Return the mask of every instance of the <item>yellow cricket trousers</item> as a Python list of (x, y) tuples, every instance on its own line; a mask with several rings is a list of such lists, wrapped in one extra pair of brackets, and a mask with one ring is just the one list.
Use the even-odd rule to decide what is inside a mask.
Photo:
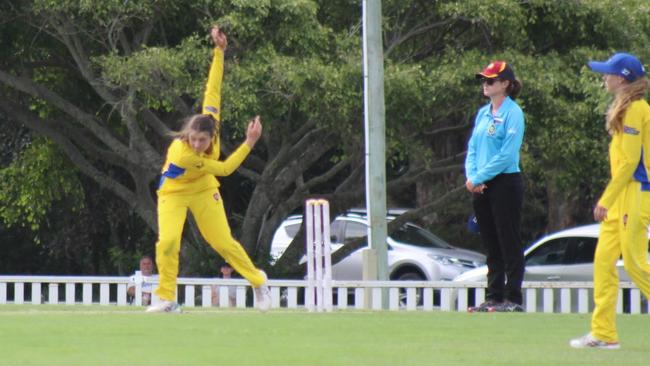
[(591, 328), (592, 333), (596, 338), (608, 342), (618, 342), (618, 336), (615, 322), (619, 280), (616, 265), (617, 260), (622, 255), (626, 272), (646, 298), (650, 298), (650, 266), (648, 262), (648, 226), (650, 222), (650, 191), (641, 191), (640, 182), (633, 181), (629, 183), (608, 211), (606, 220), (602, 222), (594, 260), (594, 294), (595, 308), (592, 315)]
[(160, 284), (155, 292), (158, 297), (163, 300), (175, 301), (179, 263), (179, 253), (183, 227), (186, 219), (188, 209), (191, 211), (202, 235), (206, 240), (233, 268), (256, 288), (262, 285), (265, 279), (260, 270), (256, 268), (239, 242), (232, 237), (225, 213), (223, 203), (218, 189), (214, 188), (191, 195), (167, 194), (158, 197), (158, 215), (159, 237), (156, 246), (156, 263), (158, 267)]

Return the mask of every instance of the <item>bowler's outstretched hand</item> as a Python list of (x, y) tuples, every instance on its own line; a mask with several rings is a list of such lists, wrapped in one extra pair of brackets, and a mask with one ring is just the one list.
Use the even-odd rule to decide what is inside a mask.
[(259, 115), (250, 120), (247, 128), (246, 139), (246, 144), (248, 144), (252, 149), (261, 136), (262, 132), (262, 128), (261, 119)]
[(224, 51), (226, 50), (228, 44), (227, 37), (221, 30), (218, 26), (214, 26), (211, 30), (211, 37), (216, 47), (217, 47)]

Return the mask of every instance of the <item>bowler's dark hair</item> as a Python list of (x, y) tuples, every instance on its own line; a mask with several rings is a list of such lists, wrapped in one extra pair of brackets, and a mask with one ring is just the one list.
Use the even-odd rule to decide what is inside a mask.
[[(199, 132), (206, 132), (212, 139), (216, 136), (218, 132), (217, 122), (211, 114), (197, 114), (186, 118), (180, 131), (171, 133), (172, 137), (178, 138), (186, 142), (188, 141), (190, 132), (194, 131)], [(209, 147), (206, 151), (207, 154), (212, 153), (213, 143)]]

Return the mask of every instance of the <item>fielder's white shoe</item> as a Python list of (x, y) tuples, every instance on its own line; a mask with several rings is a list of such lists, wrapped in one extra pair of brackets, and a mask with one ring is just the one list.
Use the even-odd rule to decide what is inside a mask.
[(147, 313), (181, 313), (181, 309), (179, 304), (175, 302), (171, 301), (162, 300), (154, 305), (149, 306), (146, 310)]
[(617, 342), (607, 342), (600, 340), (596, 338), (590, 333), (589, 333), (584, 336), (579, 338), (573, 339), (570, 342), (570, 346), (574, 348), (588, 348), (611, 349), (620, 349), (620, 344)]
[(268, 282), (268, 278), (265, 272), (260, 270), (261, 273), (265, 280), (263, 284), (259, 287), (254, 289), (256, 304), (258, 309), (262, 312), (268, 311), (271, 307), (271, 297), (270, 290), (267, 284)]

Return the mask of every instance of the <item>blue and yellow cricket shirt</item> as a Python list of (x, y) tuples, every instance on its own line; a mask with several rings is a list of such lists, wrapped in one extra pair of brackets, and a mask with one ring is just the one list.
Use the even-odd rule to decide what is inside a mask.
[(163, 172), (159, 183), (158, 194), (161, 195), (172, 193), (179, 194), (191, 194), (201, 192), (205, 190), (219, 187), (219, 184), (215, 176), (227, 176), (233, 173), (242, 163), (251, 151), (250, 147), (246, 143), (242, 143), (225, 161), (219, 161), (208, 155), (195, 153), (188, 143), (180, 139), (175, 139), (170, 146), (167, 153), (167, 158), (162, 170)]
[(641, 191), (650, 191), (650, 183), (648, 173), (650, 169), (650, 158), (648, 154), (650, 147), (650, 107), (644, 99), (632, 102), (627, 109), (623, 118), (623, 130), (615, 132), (610, 143), (609, 151), (611, 179), (599, 201), (599, 205), (609, 209), (628, 183), (634, 180), (641, 182)]
[(171, 193), (184, 194), (191, 194), (219, 187), (219, 183), (215, 176), (226, 176), (232, 174), (241, 164), (251, 151), (250, 147), (244, 143), (224, 161), (219, 161), (220, 150), (219, 133), (221, 110), (221, 93), (224, 65), (224, 52), (219, 48), (215, 46), (204, 94), (202, 113), (212, 115), (217, 123), (217, 131), (212, 143), (213, 147), (211, 154), (198, 154), (192, 150), (188, 143), (180, 139), (175, 139), (168, 148), (166, 160), (162, 168), (162, 175), (159, 183), (158, 194), (162, 195)]

